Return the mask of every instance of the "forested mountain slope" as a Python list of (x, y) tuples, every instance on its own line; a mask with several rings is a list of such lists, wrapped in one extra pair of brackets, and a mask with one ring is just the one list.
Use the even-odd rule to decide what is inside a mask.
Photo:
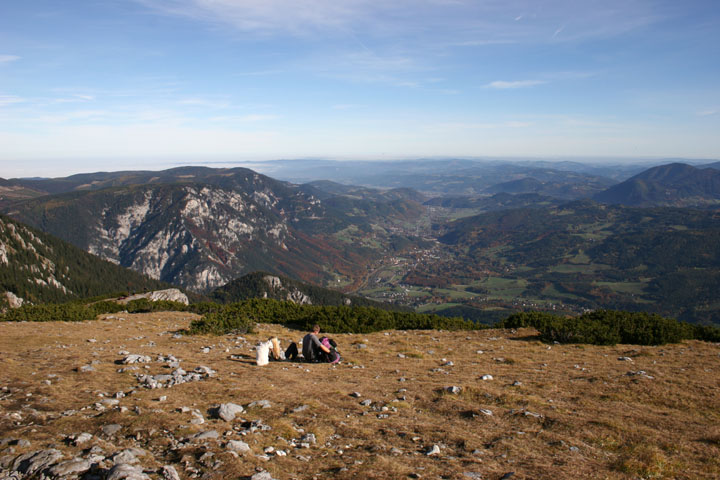
[(103, 260), (61, 240), (22, 224), (7, 217), (0, 215), (0, 305), (6, 306), (14, 301), (14, 297), (33, 303), (60, 302), (72, 299), (122, 292), (131, 292), (167, 288), (167, 284), (149, 278), (135, 272)]

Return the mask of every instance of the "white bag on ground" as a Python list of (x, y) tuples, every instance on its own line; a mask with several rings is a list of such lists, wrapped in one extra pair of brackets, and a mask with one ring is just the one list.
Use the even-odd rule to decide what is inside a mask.
[(269, 364), (269, 352), (272, 347), (272, 341), (267, 341), (259, 344), (256, 348), (256, 364), (259, 366), (263, 366)]

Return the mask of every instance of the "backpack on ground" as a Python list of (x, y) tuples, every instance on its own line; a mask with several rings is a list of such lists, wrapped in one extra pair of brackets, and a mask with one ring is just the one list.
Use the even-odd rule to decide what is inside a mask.
[(339, 363), (341, 358), (339, 353), (337, 349), (337, 343), (331, 339), (327, 337), (322, 337), (320, 340), (321, 344), (330, 350), (330, 353), (321, 352), (321, 359), (328, 363), (335, 364)]

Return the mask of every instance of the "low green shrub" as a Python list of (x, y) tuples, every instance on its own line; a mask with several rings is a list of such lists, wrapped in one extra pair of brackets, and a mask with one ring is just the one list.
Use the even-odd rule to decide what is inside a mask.
[(315, 324), (320, 325), (322, 330), (329, 333), (367, 333), (392, 329), (408, 330), (417, 329), (471, 330), (484, 327), (460, 318), (452, 318), (409, 312), (388, 311), (370, 307), (326, 306), (301, 305), (269, 299), (253, 299), (223, 306), (219, 310), (204, 305), (203, 310), (208, 311), (203, 318), (192, 323), (190, 333), (228, 333), (236, 330), (235, 322), (243, 322), (246, 318), (262, 323), (276, 323), (295, 328), (309, 329)]
[(24, 305), (18, 308), (10, 310), (3, 315), (2, 319), (6, 321), (16, 322), (25, 321), (39, 322), (60, 321), (70, 321), (74, 322), (87, 320), (95, 318), (97, 314), (93, 308), (85, 305), (75, 304), (42, 304), (40, 305)]
[(236, 304), (230, 304), (228, 307), (216, 312), (208, 313), (200, 319), (192, 321), (189, 330), (189, 334), (205, 334), (222, 335), (231, 333), (236, 334), (242, 334), (252, 332), (253, 327), (257, 321), (254, 317), (250, 315)]
[(619, 343), (641, 345), (660, 345), (668, 343), (677, 343), (686, 339), (696, 339), (710, 341), (720, 341), (720, 331), (717, 327), (693, 325), (655, 314), (635, 312), (600, 310), (569, 318), (562, 317), (542, 312), (524, 312), (515, 314), (495, 325), (499, 328), (511, 328), (532, 327), (538, 329), (542, 340), (563, 343), (582, 343), (600, 345), (613, 345)]

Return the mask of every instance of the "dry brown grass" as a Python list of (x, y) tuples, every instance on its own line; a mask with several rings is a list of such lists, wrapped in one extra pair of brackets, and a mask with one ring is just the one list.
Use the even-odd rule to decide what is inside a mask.
[[(278, 478), (395, 479), (417, 474), (424, 478), (463, 478), (464, 472), (477, 472), (491, 480), (515, 471), (513, 478), (720, 478), (720, 404), (717, 345), (697, 342), (659, 347), (548, 346), (532, 339), (532, 330), (458, 333), (427, 331), (335, 336), (344, 357), (340, 366), (276, 362), (264, 367), (254, 366), (254, 352), (234, 336), (173, 338), (172, 333), (188, 326), (191, 315), (183, 313), (124, 315), (124, 320), (114, 319), (80, 323), (0, 324), (0, 375), (11, 394), (0, 393), (0, 436), (31, 440), (31, 447), (13, 447), (14, 455), (52, 445), (73, 456), (83, 449), (66, 444), (63, 436), (87, 432), (97, 435), (93, 441), (107, 453), (138, 445), (151, 453), (142, 460), (147, 470), (173, 463), (184, 479), (195, 473), (206, 478), (244, 478), (263, 468)], [(204, 364), (219, 372), (215, 378), (159, 390), (140, 389), (132, 372), (118, 373), (121, 350), (153, 356), (174, 354), (187, 371)], [(244, 405), (256, 400), (270, 400), (272, 408), (254, 408), (239, 416), (244, 420), (260, 420), (272, 430), (241, 436), (233, 424), (209, 417), (208, 410), (221, 403), (232, 402)], [(245, 336), (251, 345), (272, 335), (297, 341), (303, 333), (263, 324), (258, 333)], [(176, 441), (205, 430), (218, 430), (221, 441), (178, 447)], [(254, 453), (236, 459), (222, 448), (228, 439), (246, 440)], [(120, 399), (119, 407), (98, 412), (92, 405), (118, 391), (135, 393)], [(303, 432), (315, 434), (318, 443), (310, 449), (289, 447), (287, 443)], [(191, 425), (192, 414), (179, 411), (183, 406), (200, 410), (207, 419), (204, 425)], [(113, 439), (100, 436), (101, 426), (116, 423), (124, 427)], [(287, 450), (288, 456), (261, 459), (264, 447)], [(148, 374), (170, 373), (160, 363), (152, 362)], [(95, 373), (81, 373), (73, 370), (94, 361)], [(442, 454), (430, 457), (424, 453), (436, 443)], [(460, 394), (449, 394), (443, 388), (455, 385), (463, 388)], [(641, 369), (654, 378), (626, 375)], [(371, 407), (359, 405), (365, 398), (374, 401)], [(493, 375), (493, 380), (481, 381), (483, 374)], [(201, 352), (203, 346), (213, 346), (209, 353)], [(366, 342), (367, 350), (352, 346)], [(348, 395), (357, 390), (362, 398)], [(310, 407), (294, 413), (302, 404)], [(78, 413), (63, 416), (68, 409)], [(632, 362), (617, 359), (631, 356)]]

